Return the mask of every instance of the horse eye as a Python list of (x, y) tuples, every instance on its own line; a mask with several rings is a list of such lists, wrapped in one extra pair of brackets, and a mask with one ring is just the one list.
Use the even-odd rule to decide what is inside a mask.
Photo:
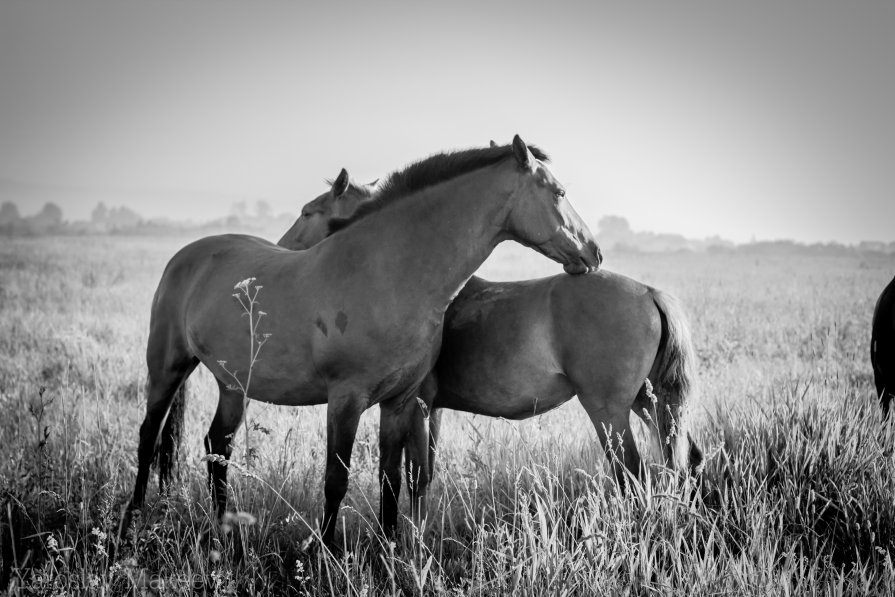
[(564, 189), (558, 189), (554, 194), (555, 198), (558, 199), (565, 197), (566, 193)]

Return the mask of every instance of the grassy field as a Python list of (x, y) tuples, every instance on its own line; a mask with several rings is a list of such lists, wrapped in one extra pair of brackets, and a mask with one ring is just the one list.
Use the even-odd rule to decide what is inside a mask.
[[(895, 594), (895, 432), (881, 421), (872, 388), (868, 349), (873, 304), (895, 269), (892, 258), (775, 257), (736, 255), (609, 255), (604, 266), (677, 294), (688, 308), (699, 359), (701, 399), (694, 407), (694, 434), (706, 452), (705, 487), (717, 489), (711, 500), (690, 499), (690, 488), (671, 485), (659, 472), (652, 481), (621, 497), (603, 475), (603, 454), (589, 421), (576, 401), (522, 424), (447, 412), (437, 479), (431, 493), (430, 522), (422, 537), (407, 523), (397, 544), (384, 543), (377, 531), (378, 408), (362, 418), (339, 533), (345, 552), (338, 557), (298, 549), (321, 513), (325, 428), (323, 407), (279, 408), (252, 402), (248, 412), (249, 439), (257, 454), (248, 467), (240, 431), (231, 474), (233, 514), (220, 526), (210, 514), (202, 442), (216, 404), (216, 389), (207, 370), (192, 376), (180, 480), (165, 498), (151, 485), (148, 506), (120, 551), (110, 558), (112, 540), (133, 483), (137, 433), (144, 412), (145, 350), (150, 301), (165, 263), (186, 239), (51, 238), (0, 242), (0, 489), (3, 589), (14, 595), (122, 594), (501, 595), (683, 594), (690, 595)], [(500, 249), (482, 270), (487, 278), (514, 279), (557, 273), (560, 267), (519, 250)]]

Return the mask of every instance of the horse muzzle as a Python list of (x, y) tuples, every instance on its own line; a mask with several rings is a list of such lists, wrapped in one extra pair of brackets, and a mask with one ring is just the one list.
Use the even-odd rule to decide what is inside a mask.
[(598, 270), (603, 260), (602, 253), (596, 242), (592, 240), (588, 240), (581, 243), (580, 248), (575, 257), (566, 261), (563, 266), (567, 274), (577, 275), (592, 272)]

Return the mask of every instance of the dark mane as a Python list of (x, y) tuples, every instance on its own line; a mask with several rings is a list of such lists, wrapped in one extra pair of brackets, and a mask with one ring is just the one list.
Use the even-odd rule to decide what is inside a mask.
[[(329, 223), (329, 234), (334, 233), (396, 201), (429, 187), (513, 157), (513, 149), (511, 145), (470, 149), (436, 154), (411, 164), (403, 169), (392, 173), (379, 186), (375, 198), (361, 204), (352, 215), (344, 218), (333, 218)], [(549, 162), (548, 155), (536, 146), (529, 146), (530, 151), (540, 161)]]

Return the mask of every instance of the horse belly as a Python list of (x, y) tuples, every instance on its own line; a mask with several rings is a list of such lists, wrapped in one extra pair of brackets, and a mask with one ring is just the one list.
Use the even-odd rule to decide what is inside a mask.
[(575, 394), (575, 390), (563, 373), (551, 365), (552, 359), (542, 358), (525, 358), (521, 354), (506, 353), (503, 358), (483, 358), (460, 368), (438, 369), (439, 394), (436, 406), (480, 414), (518, 420), (541, 414), (566, 402)]
[(317, 374), (307, 351), (297, 350), (297, 345), (274, 336), (258, 350), (254, 364), (250, 364), (248, 356), (248, 342), (237, 334), (235, 338), (229, 338), (230, 327), (221, 332), (200, 334), (190, 334), (191, 350), (224, 386), (245, 392), (251, 399), (276, 405), (293, 406), (313, 405), (327, 403), (326, 384)]

